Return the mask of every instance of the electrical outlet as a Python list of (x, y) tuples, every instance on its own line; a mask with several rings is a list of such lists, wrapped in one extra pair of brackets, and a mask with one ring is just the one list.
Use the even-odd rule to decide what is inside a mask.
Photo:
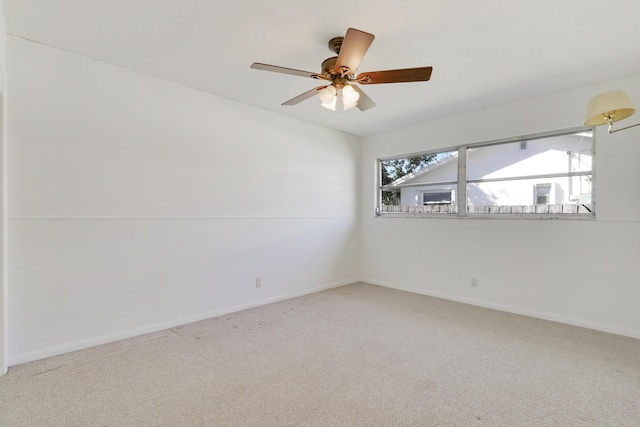
[(262, 280), (259, 276), (257, 279), (256, 277), (255, 286), (256, 288), (260, 288), (262, 284)]
[(478, 279), (476, 277), (472, 277), (471, 280), (471, 287), (478, 287)]

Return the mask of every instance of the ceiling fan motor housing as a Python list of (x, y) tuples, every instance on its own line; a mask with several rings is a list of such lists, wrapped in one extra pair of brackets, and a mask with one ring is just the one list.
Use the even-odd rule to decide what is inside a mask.
[(337, 56), (329, 58), (328, 58), (322, 62), (322, 74), (329, 75), (338, 74), (340, 73), (336, 73), (336, 67), (335, 67), (338, 57)]
[[(336, 69), (336, 65), (338, 56), (334, 56), (323, 61), (322, 66), (322, 74), (333, 77), (340, 74)], [(340, 50), (344, 41), (344, 37), (335, 37), (330, 39), (328, 43), (328, 48), (337, 55), (340, 53)]]
[(344, 40), (344, 37), (334, 37), (328, 42), (328, 46), (330, 50), (336, 54), (339, 54), (342, 45)]

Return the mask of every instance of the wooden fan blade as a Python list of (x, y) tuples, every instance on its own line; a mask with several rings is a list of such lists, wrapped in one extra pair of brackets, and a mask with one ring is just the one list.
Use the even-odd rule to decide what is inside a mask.
[(287, 101), (282, 104), (280, 104), (284, 106), (295, 105), (307, 99), (312, 97), (318, 93), (318, 91), (328, 86), (325, 86), (327, 85), (323, 86), (320, 86), (310, 90)]
[(365, 111), (376, 106), (377, 104), (370, 98), (359, 88), (356, 86), (351, 85), (355, 91), (359, 93), (359, 97), (356, 107), (362, 111)]
[(369, 48), (374, 39), (374, 35), (356, 29), (350, 28), (347, 31), (340, 49), (336, 63), (336, 70), (343, 71), (343, 75), (355, 73), (363, 57)]
[(360, 84), (372, 84), (391, 83), (406, 82), (427, 81), (430, 79), (432, 71), (432, 67), (422, 67), (418, 68), (414, 68), (393, 70), (366, 72), (359, 74), (356, 79)]
[(250, 68), (261, 70), (274, 72), (305, 77), (317, 78), (318, 74), (306, 71), (299, 70), (293, 69), (272, 65), (260, 63), (253, 63)]

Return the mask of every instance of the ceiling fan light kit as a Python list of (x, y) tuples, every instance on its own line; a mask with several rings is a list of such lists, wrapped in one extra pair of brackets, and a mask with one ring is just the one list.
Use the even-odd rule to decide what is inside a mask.
[(321, 106), (330, 110), (335, 111), (339, 100), (341, 101), (342, 109), (347, 110), (357, 105), (360, 95), (354, 88), (346, 83), (338, 83), (326, 86), (318, 91), (318, 95), (321, 101)]
[(367, 110), (376, 106), (375, 102), (360, 89), (349, 83), (357, 83), (363, 85), (389, 83), (428, 81), (431, 77), (432, 67), (423, 67), (406, 69), (366, 72), (355, 75), (356, 71), (361, 61), (374, 39), (373, 35), (360, 30), (349, 28), (345, 36), (332, 38), (328, 43), (329, 49), (338, 55), (327, 59), (321, 65), (322, 73), (315, 73), (260, 63), (253, 63), (250, 68), (323, 80), (331, 82), (327, 85), (314, 88), (283, 103), (284, 106), (295, 105), (317, 94), (323, 107), (335, 111), (337, 105), (341, 105), (344, 111), (356, 106), (362, 111)]

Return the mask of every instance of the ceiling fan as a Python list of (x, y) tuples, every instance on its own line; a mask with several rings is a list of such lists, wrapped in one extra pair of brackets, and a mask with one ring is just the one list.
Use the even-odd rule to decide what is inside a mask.
[(253, 63), (250, 68), (323, 80), (331, 82), (327, 85), (316, 87), (283, 103), (284, 106), (295, 105), (317, 94), (322, 102), (322, 106), (331, 110), (335, 110), (339, 99), (344, 110), (357, 106), (362, 112), (376, 106), (375, 102), (370, 98), (359, 88), (350, 84), (355, 82), (361, 85), (406, 82), (427, 81), (431, 78), (432, 67), (425, 67), (379, 71), (365, 72), (355, 75), (356, 71), (361, 61), (374, 39), (374, 35), (349, 27), (345, 36), (332, 38), (328, 43), (329, 49), (338, 55), (323, 61), (321, 74), (261, 63)]

